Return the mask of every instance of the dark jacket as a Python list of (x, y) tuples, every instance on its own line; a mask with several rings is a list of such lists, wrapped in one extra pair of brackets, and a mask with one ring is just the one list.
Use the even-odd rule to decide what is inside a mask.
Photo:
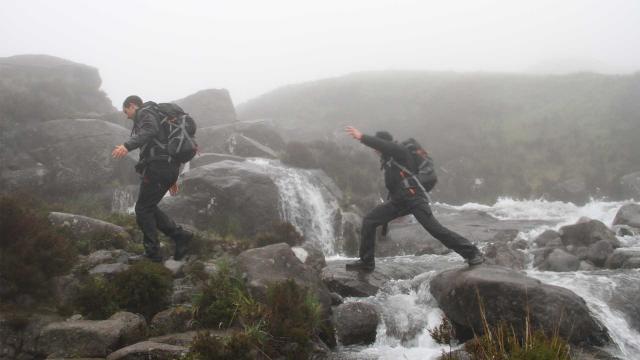
[(168, 153), (154, 143), (154, 139), (161, 141), (162, 131), (157, 113), (150, 108), (155, 103), (147, 102), (140, 108), (136, 112), (134, 119), (134, 123), (131, 137), (123, 145), (130, 151), (140, 148), (139, 164), (143, 164), (159, 156), (168, 156)]
[(394, 199), (403, 198), (416, 195), (409, 191), (402, 183), (405, 178), (401, 175), (402, 171), (396, 166), (389, 163), (389, 159), (392, 159), (409, 170), (415, 173), (416, 164), (409, 150), (404, 146), (395, 142), (386, 140), (373, 136), (363, 135), (361, 142), (365, 145), (379, 151), (382, 155), (383, 169), (384, 171), (385, 185), (389, 192), (390, 198)]

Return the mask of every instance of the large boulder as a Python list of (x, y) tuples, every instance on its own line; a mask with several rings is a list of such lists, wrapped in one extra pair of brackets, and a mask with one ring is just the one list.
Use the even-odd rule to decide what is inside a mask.
[(170, 360), (182, 358), (189, 351), (188, 347), (172, 345), (149, 341), (145, 341), (125, 347), (114, 352), (107, 356), (105, 360)]
[(162, 201), (161, 206), (172, 218), (179, 222), (190, 225), (202, 230), (211, 229), (223, 234), (232, 233), (242, 236), (252, 236), (259, 232), (268, 230), (273, 223), (280, 220), (278, 203), (279, 199), (278, 189), (273, 181), (264, 168), (250, 162), (239, 162), (227, 160), (196, 168), (184, 174), (179, 195)]
[(192, 309), (185, 306), (175, 306), (155, 314), (149, 325), (150, 334), (154, 336), (159, 336), (169, 334), (185, 332), (191, 329), (192, 325), (191, 323), (192, 317)]
[(146, 336), (146, 322), (142, 316), (120, 311), (107, 320), (96, 321), (80, 320), (58, 322), (47, 325), (42, 331), (38, 344), (39, 350), (50, 357), (58, 357), (67, 358), (76, 357), (95, 358), (99, 357), (103, 358), (123, 346), (135, 343)]
[(340, 305), (336, 308), (334, 316), (334, 321), (336, 325), (336, 330), (339, 342), (343, 345), (361, 344), (366, 345), (375, 342), (377, 329), (380, 317), (374, 306), (370, 304), (361, 302), (351, 302)]
[(280, 130), (274, 126), (274, 124), (270, 121), (259, 120), (255, 121), (239, 121), (236, 125), (236, 131), (241, 134), (255, 140), (264, 145), (276, 151), (280, 151), (284, 150), (286, 143), (280, 134)]
[(227, 141), (230, 136), (235, 133), (235, 125), (233, 124), (225, 124), (205, 127), (197, 129), (196, 138), (200, 151), (204, 153), (221, 153), (225, 154), (228, 153)]
[(516, 230), (500, 230), (494, 237), (484, 250), (485, 256), (490, 263), (515, 269), (521, 270), (525, 268), (526, 261), (526, 257), (525, 253), (515, 248), (514, 242), (519, 232)]
[(111, 150), (129, 137), (130, 131), (117, 125), (100, 120), (90, 119), (65, 119), (48, 121), (32, 125), (25, 129), (15, 133), (13, 137), (4, 141), (0, 145), (1, 154), (0, 159), (4, 165), (0, 170), (0, 182), (5, 190), (22, 190), (50, 197), (55, 196), (59, 197), (78, 196), (84, 192), (96, 198), (107, 208), (111, 207), (115, 192), (129, 185), (138, 184), (139, 178), (132, 167), (137, 163), (133, 153), (121, 160), (112, 159)]
[(253, 139), (242, 134), (237, 133), (230, 136), (227, 140), (227, 146), (228, 152), (236, 156), (249, 157), (255, 157), (270, 158), (274, 159), (279, 157), (276, 151), (254, 139)]
[(553, 249), (546, 258), (539, 266), (539, 269), (549, 271), (564, 272), (571, 271), (575, 271), (579, 269), (580, 265), (580, 259), (573, 254), (569, 253), (562, 249)]
[(622, 206), (617, 212), (612, 225), (625, 225), (640, 229), (640, 204), (636, 203), (630, 203)]
[(46, 55), (19, 55), (10, 57), (0, 58), (0, 117), (5, 119), (6, 123), (0, 125), (13, 125), (57, 119), (61, 118), (78, 117), (107, 113), (115, 110), (105, 93), (101, 89), (101, 79), (96, 68), (55, 57)]
[(238, 161), (240, 162), (245, 161), (244, 157), (234, 155), (219, 153), (203, 153), (195, 156), (190, 162), (190, 166), (192, 169), (198, 167), (218, 162), (226, 160)]
[(564, 226), (560, 229), (561, 238), (563, 243), (567, 248), (572, 247), (576, 249), (582, 247), (587, 247), (599, 241), (604, 240), (610, 243), (613, 248), (617, 248), (620, 247), (620, 243), (613, 231), (608, 228), (605, 224), (597, 220), (585, 219), (575, 224)]
[(300, 286), (308, 288), (316, 297), (323, 307), (325, 314), (330, 314), (331, 298), (329, 291), (315, 270), (303, 264), (296, 256), (289, 245), (282, 243), (262, 247), (248, 250), (240, 254), (236, 259), (238, 268), (243, 274), (247, 281), (247, 285), (251, 293), (259, 299), (265, 299), (267, 287), (272, 284), (292, 279)]
[(205, 89), (174, 102), (179, 105), (197, 121), (199, 127), (204, 127), (232, 123), (236, 122), (236, 114), (234, 106), (228, 90), (224, 89)]
[(458, 330), (457, 333), (462, 337), (469, 337), (473, 331), (478, 334), (483, 334), (483, 317), (490, 326), (503, 321), (511, 325), (517, 333), (524, 331), (527, 314), (533, 327), (551, 331), (558, 330), (560, 336), (575, 344), (601, 346), (611, 342), (607, 329), (592, 316), (583, 299), (570, 290), (556, 286), (548, 285), (507, 268), (495, 266), (480, 266), (471, 268), (448, 270), (437, 275), (430, 283), (430, 290), (436, 299), (440, 307)]

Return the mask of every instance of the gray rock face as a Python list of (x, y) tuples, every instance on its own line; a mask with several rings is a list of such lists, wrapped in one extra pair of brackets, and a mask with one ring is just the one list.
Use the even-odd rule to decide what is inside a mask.
[(256, 120), (258, 121), (239, 121), (236, 125), (236, 131), (241, 134), (255, 140), (264, 145), (276, 151), (281, 151), (285, 149), (286, 144), (280, 133), (282, 132), (277, 128), (276, 128), (272, 122), (268, 121)]
[(324, 255), (321, 250), (308, 245), (304, 245), (299, 247), (292, 247), (292, 250), (301, 262), (314, 270), (319, 274), (326, 265), (326, 261)]
[(554, 230), (546, 230), (535, 239), (534, 238), (534, 242), (539, 248), (556, 245), (558, 246), (562, 246), (562, 242), (560, 234)]
[(580, 266), (580, 259), (574, 255), (565, 251), (561, 249), (554, 249), (548, 256), (546, 259), (539, 267), (542, 270), (562, 272), (573, 271), (577, 270)]
[[(54, 120), (34, 125), (15, 134), (12, 138), (2, 142), (0, 146), (2, 163), (7, 164), (0, 169), (0, 183), (8, 190), (22, 190), (46, 196), (77, 196), (85, 191), (101, 200), (107, 206), (111, 206), (114, 192), (121, 187), (138, 183), (138, 177), (133, 168), (136, 162), (133, 155), (117, 161), (111, 157), (110, 151), (117, 144), (121, 143), (129, 137), (130, 131), (124, 128), (101, 120), (83, 119), (73, 120)], [(13, 152), (22, 152), (22, 157), (4, 156)]]
[(331, 298), (329, 291), (318, 275), (315, 270), (303, 264), (296, 256), (289, 245), (282, 243), (262, 247), (248, 250), (240, 254), (237, 258), (237, 266), (246, 278), (248, 287), (251, 293), (259, 299), (265, 299), (267, 287), (271, 284), (292, 279), (299, 285), (307, 288), (316, 296), (323, 308), (326, 314), (330, 314)]
[(600, 240), (588, 247), (586, 259), (595, 265), (599, 267), (604, 266), (606, 259), (607, 261), (608, 256), (612, 254), (614, 250), (613, 246), (610, 241), (604, 240)]
[(448, 270), (437, 275), (431, 282), (430, 290), (447, 316), (455, 326), (461, 329), (457, 334), (462, 334), (472, 328), (477, 333), (482, 333), (482, 320), (479, 309), (478, 294), (483, 303), (485, 315), (488, 323), (494, 325), (501, 321), (511, 324), (516, 331), (522, 332), (528, 308), (533, 327), (547, 330), (558, 329), (560, 335), (575, 344), (601, 346), (611, 341), (606, 328), (591, 316), (584, 300), (569, 290), (560, 287), (548, 285), (507, 268), (494, 266), (480, 266), (471, 268)]
[(2, 95), (0, 105), (4, 118), (13, 122), (20, 123), (50, 120), (68, 117), (81, 117), (91, 113), (107, 113), (115, 110), (104, 92), (100, 90), (101, 80), (97, 69), (89, 66), (47, 55), (19, 55), (0, 59), (0, 91)]
[[(228, 90), (224, 89), (209, 89), (203, 90), (179, 100), (173, 101), (179, 105), (188, 113), (192, 115), (197, 122), (199, 127), (205, 127), (236, 122), (236, 114), (234, 106)], [(195, 134), (199, 137), (199, 133)]]
[(80, 262), (87, 268), (92, 268), (101, 264), (116, 263), (127, 263), (130, 255), (124, 250), (117, 249), (115, 250), (99, 250), (94, 252), (90, 254)]
[(334, 322), (335, 320), (337, 335), (340, 343), (344, 345), (362, 344), (365, 345), (375, 342), (377, 328), (380, 318), (374, 306), (370, 304), (359, 302), (352, 302), (338, 306), (335, 311)]
[(638, 262), (640, 259), (640, 248), (619, 248), (614, 250), (612, 254), (608, 257), (605, 263), (605, 267), (612, 269), (625, 268), (636, 268), (640, 267), (634, 265), (640, 265)]
[(230, 153), (237, 156), (248, 157), (254, 157), (271, 158), (273, 159), (278, 158), (278, 154), (271, 148), (253, 139), (241, 134), (236, 133), (230, 136), (227, 140), (227, 148)]
[(146, 336), (146, 322), (141, 316), (125, 312), (118, 312), (107, 320), (97, 321), (82, 320), (58, 322), (47, 325), (42, 331), (38, 346), (40, 351), (50, 357), (61, 357), (65, 358), (78, 357), (105, 357), (112, 352), (122, 347), (140, 340)]
[(57, 212), (51, 212), (48, 217), (50, 222), (55, 226), (64, 227), (69, 228), (73, 234), (78, 237), (89, 234), (94, 234), (98, 233), (114, 237), (120, 238), (127, 242), (131, 241), (131, 237), (127, 231), (122, 227), (108, 222), (80, 215)]
[(148, 341), (137, 343), (121, 349), (107, 356), (106, 360), (171, 360), (180, 358), (188, 352), (188, 347), (178, 346)]
[(266, 231), (275, 222), (279, 220), (279, 211), (278, 206), (279, 196), (277, 187), (269, 176), (264, 170), (255, 164), (247, 162), (223, 161), (194, 169), (184, 174), (181, 191), (177, 196), (166, 199), (160, 204), (163, 209), (178, 222), (188, 224), (202, 230), (213, 229), (223, 234), (232, 233), (243, 236), (251, 236), (261, 231)]
[(38, 348), (38, 341), (42, 329), (51, 323), (61, 321), (59, 316), (36, 314), (31, 314), (23, 318), (23, 317), (17, 314), (1, 312), (0, 315), (0, 359), (40, 359), (46, 356)]
[(490, 263), (519, 270), (524, 269), (526, 261), (526, 256), (524, 252), (513, 248), (511, 244), (516, 238), (519, 232), (516, 230), (500, 230), (494, 237), (491, 242), (486, 248), (484, 252), (486, 257)]
[(634, 203), (629, 203), (631, 204), (626, 204), (621, 207), (616, 214), (615, 219), (614, 217), (613, 225), (627, 225), (636, 228), (640, 228), (640, 204)]

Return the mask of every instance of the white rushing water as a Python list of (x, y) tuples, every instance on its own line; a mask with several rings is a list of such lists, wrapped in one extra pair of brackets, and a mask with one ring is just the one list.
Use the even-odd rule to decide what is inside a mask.
[(289, 167), (282, 165), (279, 161), (256, 158), (248, 160), (260, 166), (271, 176), (279, 190), (279, 205), (281, 218), (295, 226), (303, 235), (307, 242), (321, 250), (327, 256), (336, 255), (335, 245), (336, 235), (334, 222), (339, 208), (338, 201), (330, 189), (318, 179), (318, 174), (316, 170), (309, 170)]
[[(436, 272), (429, 272), (418, 276), (412, 280), (394, 281), (378, 292), (375, 296), (367, 298), (351, 298), (346, 301), (363, 301), (378, 305), (382, 313), (376, 343), (366, 347), (350, 347), (340, 350), (346, 353), (355, 353), (364, 359), (437, 359), (447, 347), (437, 344), (430, 337), (427, 330), (440, 324), (442, 312), (428, 290), (429, 280)], [(620, 304), (635, 298), (628, 291), (640, 291), (640, 270), (605, 270), (558, 273), (529, 269), (526, 274), (548, 284), (564, 287), (581, 296), (586, 302), (592, 314), (607, 327), (615, 344), (606, 350), (622, 359), (640, 359), (640, 333), (631, 326), (620, 308)], [(501, 220), (544, 220), (549, 222), (519, 236), (531, 241), (546, 229), (558, 229), (562, 226), (574, 223), (582, 217), (598, 219), (610, 227), (619, 208), (630, 201), (615, 202), (591, 201), (583, 206), (557, 201), (533, 200), (521, 201), (503, 197), (493, 205), (486, 205), (471, 203), (460, 206), (436, 204), (441, 207), (457, 211), (481, 211)], [(640, 246), (640, 236), (619, 237), (624, 247)], [(455, 254), (450, 256), (452, 261), (459, 260)]]

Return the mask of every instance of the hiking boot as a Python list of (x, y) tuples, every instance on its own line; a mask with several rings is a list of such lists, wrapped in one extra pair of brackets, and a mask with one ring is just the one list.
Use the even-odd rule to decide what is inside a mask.
[(469, 266), (474, 266), (478, 265), (483, 264), (485, 260), (485, 259), (481, 252), (480, 254), (479, 252), (472, 257), (466, 260)]
[(357, 261), (349, 263), (347, 263), (345, 267), (347, 271), (367, 271), (369, 272), (374, 270), (375, 268), (375, 263), (373, 262), (369, 263), (361, 260), (357, 260)]
[(128, 261), (132, 263), (135, 263), (143, 261), (149, 261), (157, 263), (162, 263), (163, 259), (161, 255), (157, 254), (149, 254), (145, 252), (146, 253), (144, 253), (140, 255), (135, 255), (128, 257)]
[(190, 231), (183, 230), (179, 236), (175, 240), (175, 246), (174, 261), (180, 261), (186, 256), (189, 251), (192, 240), (194, 235)]

